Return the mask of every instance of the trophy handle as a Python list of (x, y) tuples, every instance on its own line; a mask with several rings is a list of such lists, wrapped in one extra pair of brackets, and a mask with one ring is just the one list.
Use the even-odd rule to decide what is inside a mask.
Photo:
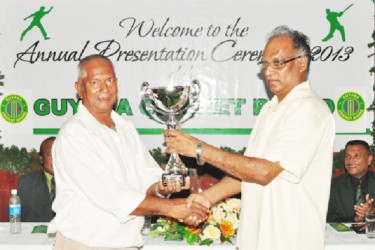
[(189, 95), (189, 104), (185, 107), (179, 110), (174, 113), (176, 115), (180, 114), (184, 112), (188, 109), (194, 106), (198, 106), (199, 104), (199, 99), (201, 88), (201, 86), (198, 80), (193, 80), (190, 86)]
[(155, 111), (164, 115), (169, 115), (169, 112), (167, 112), (161, 109), (151, 101), (155, 99), (153, 99), (153, 94), (152, 89), (149, 83), (147, 82), (143, 82), (141, 86), (141, 94), (142, 98), (146, 105), (147, 106), (151, 108)]

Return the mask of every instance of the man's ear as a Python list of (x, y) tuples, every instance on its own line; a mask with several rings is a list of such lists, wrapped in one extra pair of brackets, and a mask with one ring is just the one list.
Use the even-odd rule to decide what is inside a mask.
[(371, 164), (373, 159), (373, 155), (371, 153), (369, 156), (368, 163), (369, 167)]
[(308, 59), (307, 56), (302, 56), (301, 58), (297, 59), (297, 62), (299, 69), (300, 72), (303, 72), (307, 70)]
[(80, 82), (75, 82), (74, 86), (80, 99), (82, 99), (82, 83)]

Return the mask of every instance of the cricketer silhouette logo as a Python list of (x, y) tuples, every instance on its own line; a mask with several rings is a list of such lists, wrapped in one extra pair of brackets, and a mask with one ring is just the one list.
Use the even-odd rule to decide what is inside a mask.
[(332, 38), (333, 38), (335, 32), (338, 31), (339, 31), (342, 40), (344, 43), (346, 39), (345, 34), (345, 29), (343, 25), (339, 22), (339, 18), (342, 17), (345, 12), (353, 6), (353, 4), (350, 4), (350, 5), (340, 12), (334, 12), (327, 8), (326, 11), (326, 18), (328, 21), (330, 25), (330, 29), (329, 32), (326, 37), (321, 40), (324, 42), (326, 42)]
[(32, 18), (32, 20), (29, 26), (22, 32), (21, 36), (20, 41), (22, 41), (27, 33), (35, 27), (39, 28), (45, 40), (51, 39), (48, 37), (47, 33), (44, 28), (41, 22), (41, 19), (46, 15), (50, 13), (53, 8), (53, 6), (47, 11), (45, 11), (45, 7), (43, 6), (41, 6), (39, 10), (35, 12), (24, 18), (25, 21), (30, 18)]

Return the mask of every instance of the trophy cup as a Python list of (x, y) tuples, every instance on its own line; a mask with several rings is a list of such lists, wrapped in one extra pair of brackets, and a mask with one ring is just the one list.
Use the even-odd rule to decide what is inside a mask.
[[(143, 83), (141, 88), (142, 94), (142, 98), (147, 106), (151, 108), (156, 112), (160, 114), (167, 115), (168, 119), (166, 123), (168, 129), (180, 129), (180, 123), (176, 117), (184, 112), (188, 109), (194, 106), (198, 107), (199, 101), (200, 85), (197, 80), (193, 80), (190, 85), (182, 86), (155, 87), (151, 87), (149, 83), (145, 82)], [(172, 183), (175, 183), (178, 178), (180, 181), (181, 185), (185, 185), (185, 176), (187, 176), (187, 168), (176, 153), (172, 153), (165, 168), (162, 178), (163, 185), (166, 186), (166, 176), (171, 176)]]

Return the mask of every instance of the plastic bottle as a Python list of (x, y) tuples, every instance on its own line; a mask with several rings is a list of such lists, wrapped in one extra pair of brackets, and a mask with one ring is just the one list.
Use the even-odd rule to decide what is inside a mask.
[(16, 234), (21, 233), (21, 202), (19, 197), (17, 194), (17, 189), (12, 189), (11, 192), (11, 196), (9, 200), (9, 215), (10, 233), (12, 234)]

